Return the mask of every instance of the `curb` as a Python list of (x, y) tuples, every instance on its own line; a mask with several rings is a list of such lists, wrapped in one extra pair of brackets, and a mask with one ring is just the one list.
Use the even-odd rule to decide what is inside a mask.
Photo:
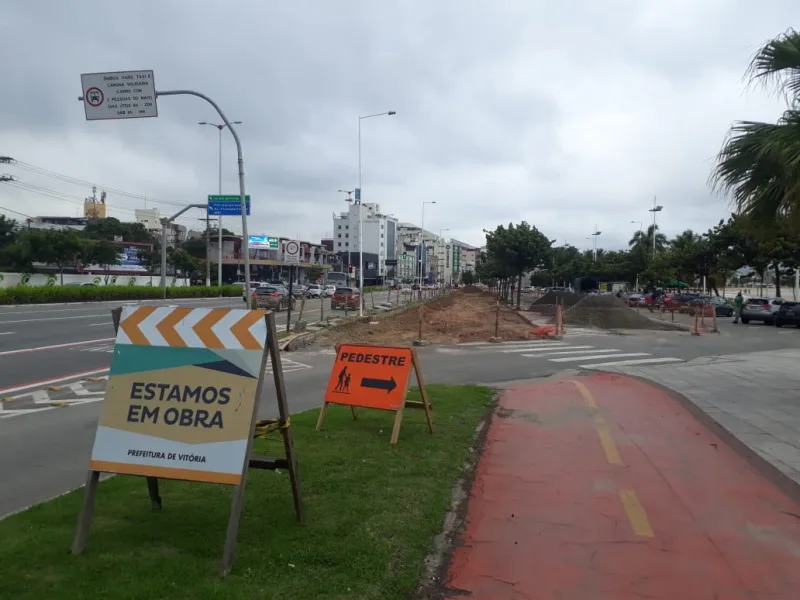
[(315, 341), (317, 336), (317, 332), (307, 332), (309, 333), (304, 333), (293, 336), (283, 341), (279, 346), (281, 351), (290, 352), (304, 347), (309, 345)]
[(21, 304), (0, 304), (0, 308), (16, 308), (39, 307), (72, 306), (91, 305), (117, 304), (136, 302), (159, 302), (170, 301), (193, 300), (203, 301), (204, 300), (217, 300), (237, 298), (239, 296), (214, 296), (212, 297), (196, 297), (157, 299), (148, 298), (146, 299), (125, 299), (98, 301), (40, 303), (32, 304), (25, 303)]

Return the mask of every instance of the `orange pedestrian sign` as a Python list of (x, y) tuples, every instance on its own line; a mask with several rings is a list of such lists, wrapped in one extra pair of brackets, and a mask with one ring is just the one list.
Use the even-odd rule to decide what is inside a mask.
[[(424, 408), (431, 433), (433, 432), (429, 403), (416, 353), (413, 348), (344, 344), (339, 346), (324, 398), (325, 403), (321, 411), (317, 426), (318, 431), (322, 428), (328, 404), (350, 405), (355, 419), (355, 407), (361, 407), (397, 412), (391, 443), (396, 444), (404, 407)], [(420, 390), (422, 402), (406, 402), (406, 396), (408, 391), (409, 379), (412, 369), (416, 375)]]

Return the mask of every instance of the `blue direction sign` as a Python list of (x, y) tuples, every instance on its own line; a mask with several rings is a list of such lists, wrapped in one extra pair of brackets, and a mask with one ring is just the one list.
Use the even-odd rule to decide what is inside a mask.
[[(208, 195), (208, 214), (216, 216), (241, 216), (241, 199), (239, 195)], [(247, 216), (250, 216), (251, 210), (250, 195), (246, 195), (246, 206)]]

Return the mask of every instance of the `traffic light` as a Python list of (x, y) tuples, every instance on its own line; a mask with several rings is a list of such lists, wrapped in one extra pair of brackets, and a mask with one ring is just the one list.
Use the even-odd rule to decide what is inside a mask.
[(348, 273), (352, 274), (354, 270), (354, 269), (353, 265), (348, 265)]
[(404, 262), (407, 258), (407, 254), (406, 252), (402, 252), (402, 260), (404, 260)]

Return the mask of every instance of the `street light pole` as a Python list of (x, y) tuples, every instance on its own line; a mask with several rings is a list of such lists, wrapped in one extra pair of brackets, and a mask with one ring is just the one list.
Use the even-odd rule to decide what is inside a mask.
[(662, 205), (656, 205), (656, 196), (654, 196), (653, 203), (653, 208), (648, 210), (653, 213), (653, 219), (652, 242), (652, 257), (655, 261), (656, 249), (656, 214), (664, 209)]
[[(350, 213), (348, 208), (348, 217), (347, 221), (348, 225), (347, 242), (347, 286), (350, 286), (350, 277), (351, 255), (351, 241), (349, 235)], [(337, 192), (349, 194), (345, 201), (352, 204), (353, 200), (352, 195), (355, 190), (343, 190), (341, 189)]]
[[(638, 223), (639, 226), (640, 240), (643, 236), (643, 222), (641, 221), (637, 221), (633, 220), (629, 223), (634, 224)], [(636, 276), (635, 285), (635, 289), (638, 293), (639, 287), (639, 274), (637, 271)], [(646, 253), (645, 255), (645, 263), (646, 261)]]
[[(222, 196), (222, 131), (228, 125), (206, 122), (199, 122), (200, 125), (208, 125), (218, 128), (218, 194)], [(218, 215), (218, 285), (222, 286), (222, 264), (223, 252), (222, 215)], [(207, 267), (206, 285), (210, 286), (210, 259), (207, 257), (208, 266)], [(233, 121), (232, 124), (241, 124), (241, 121)]]
[[(363, 272), (363, 236), (362, 183), (362, 163), (361, 140), (361, 123), (364, 119), (382, 116), (392, 116), (396, 114), (396, 111), (388, 111), (358, 117), (358, 190), (356, 196), (356, 201), (358, 206), (359, 220), (359, 293), (363, 294), (364, 285)], [(359, 316), (363, 317), (363, 295), (359, 305)]]
[(597, 225), (595, 225), (595, 231), (592, 235), (593, 239), (593, 262), (596, 262), (597, 250), (597, 241), (598, 237), (602, 232), (598, 230), (597, 229)]
[[(451, 230), (448, 228), (440, 228), (439, 243), (443, 245), (444, 246), (445, 245), (443, 237), (443, 232), (448, 232)], [(446, 263), (441, 266), (441, 268), (442, 276), (441, 274), (442, 283), (444, 283), (444, 275), (445, 267)], [(446, 259), (446, 251), (445, 254), (445, 261)]]
[(422, 206), (420, 237), (421, 242), (420, 246), (421, 250), (419, 269), (419, 296), (422, 297), (422, 280), (424, 273), (424, 265), (427, 257), (426, 252), (426, 248), (424, 238), (424, 222), (425, 204), (436, 204), (436, 201), (423, 201)]

